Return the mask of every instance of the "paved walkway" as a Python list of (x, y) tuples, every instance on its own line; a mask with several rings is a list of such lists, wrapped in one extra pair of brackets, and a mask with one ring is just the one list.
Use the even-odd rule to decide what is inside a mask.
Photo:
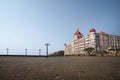
[(120, 80), (120, 57), (51, 57), (47, 58), (41, 57), (0, 57), (0, 80)]

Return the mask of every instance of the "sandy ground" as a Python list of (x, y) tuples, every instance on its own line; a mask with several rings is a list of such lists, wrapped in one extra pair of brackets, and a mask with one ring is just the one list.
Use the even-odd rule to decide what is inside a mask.
[(0, 80), (120, 80), (120, 57), (51, 57), (47, 58), (43, 57), (0, 57)]

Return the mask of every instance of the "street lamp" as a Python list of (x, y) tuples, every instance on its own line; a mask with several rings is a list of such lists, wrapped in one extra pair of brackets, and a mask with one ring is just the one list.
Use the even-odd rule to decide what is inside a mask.
[(46, 53), (48, 59), (48, 46), (51, 44), (47, 43), (45, 44), (46, 48)]
[(27, 50), (29, 49), (25, 49), (25, 55), (27, 55)]
[(39, 57), (41, 54), (41, 49), (39, 49)]
[(9, 51), (8, 47), (7, 49), (6, 47), (7, 53), (8, 56)]

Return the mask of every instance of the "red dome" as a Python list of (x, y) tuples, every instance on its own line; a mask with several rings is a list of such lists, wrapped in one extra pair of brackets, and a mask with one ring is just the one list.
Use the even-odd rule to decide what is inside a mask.
[(75, 35), (80, 35), (81, 33), (80, 34), (78, 27), (77, 30), (74, 34)]
[(89, 32), (95, 32), (97, 31), (93, 28), (91, 28)]
[(75, 35), (79, 35), (82, 34), (78, 31), (77, 31), (73, 34)]
[(102, 31), (100, 32), (98, 33), (102, 35), (107, 34), (107, 33)]

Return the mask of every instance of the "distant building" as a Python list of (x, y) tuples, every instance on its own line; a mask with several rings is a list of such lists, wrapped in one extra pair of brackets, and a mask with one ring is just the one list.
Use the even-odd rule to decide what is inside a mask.
[(68, 44), (65, 43), (64, 45), (64, 49), (65, 53), (64, 55), (72, 55), (85, 54), (84, 49), (89, 47), (93, 47), (95, 49), (94, 53), (102, 53), (110, 51), (111, 50), (114, 54), (115, 50), (120, 49), (120, 36), (107, 34), (107, 33), (102, 31), (98, 33), (96, 31), (94, 28), (91, 28), (88, 34), (84, 36), (83, 35), (79, 30), (78, 27), (75, 33), (74, 33), (72, 41)]

